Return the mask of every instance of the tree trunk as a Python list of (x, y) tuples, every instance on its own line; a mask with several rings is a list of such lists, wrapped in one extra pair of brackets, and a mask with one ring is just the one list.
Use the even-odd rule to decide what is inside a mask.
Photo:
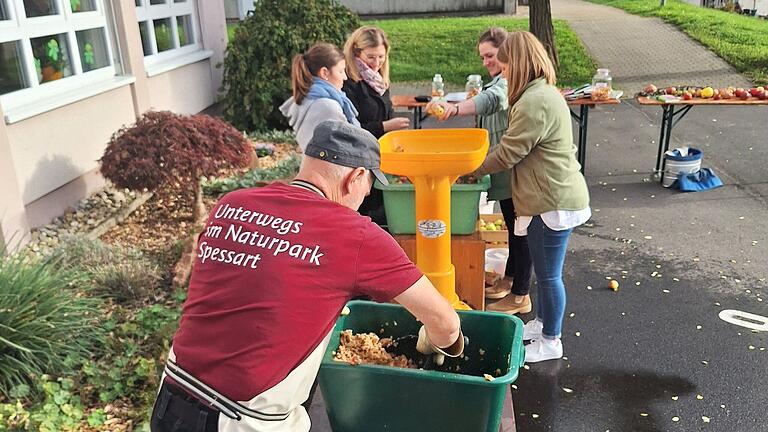
[(198, 180), (195, 189), (195, 194), (193, 206), (193, 220), (195, 225), (204, 223), (207, 211), (205, 207), (203, 197), (202, 190), (202, 186), (200, 180)]
[(529, 24), (530, 32), (534, 34), (542, 43), (547, 50), (556, 70), (559, 63), (554, 37), (554, 32), (551, 15), (550, 0), (530, 0), (529, 15)]

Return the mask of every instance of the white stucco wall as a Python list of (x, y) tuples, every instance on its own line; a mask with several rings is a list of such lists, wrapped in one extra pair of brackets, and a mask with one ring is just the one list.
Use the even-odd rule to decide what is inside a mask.
[(182, 114), (195, 114), (203, 110), (215, 102), (215, 90), (212, 85), (211, 72), (211, 66), (209, 60), (203, 60), (148, 79), (150, 107), (155, 110), (167, 110)]
[(135, 121), (132, 98), (129, 85), (30, 118), (14, 124), (8, 125), (6, 129), (23, 202), (27, 204), (92, 170), (97, 167), (97, 160), (102, 156), (104, 149), (112, 134), (125, 124), (129, 124)]

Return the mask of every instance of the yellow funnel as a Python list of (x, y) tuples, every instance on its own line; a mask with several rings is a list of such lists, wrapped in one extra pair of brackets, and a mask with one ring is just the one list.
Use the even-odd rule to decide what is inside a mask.
[(414, 185), (415, 191), (416, 225), (416, 264), (445, 298), (457, 309), (470, 309), (458, 297), (455, 290), (455, 269), (451, 262), (450, 201), (451, 186), (459, 176), (475, 171), (483, 162), (489, 147), (488, 132), (483, 129), (426, 129), (422, 130), (405, 130), (389, 132), (379, 139), (381, 150), (381, 168), (384, 172), (401, 176), (407, 176)]

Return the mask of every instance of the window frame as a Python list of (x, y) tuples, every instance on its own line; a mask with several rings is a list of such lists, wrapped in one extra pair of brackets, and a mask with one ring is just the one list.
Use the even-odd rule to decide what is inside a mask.
[[(159, 67), (162, 63), (203, 50), (198, 8), (195, 0), (188, 0), (178, 3), (173, 0), (165, 0), (164, 4), (151, 5), (149, 0), (141, 0), (141, 6), (136, 6), (137, 25), (141, 26), (144, 22), (148, 23), (148, 30), (147, 34), (152, 54), (144, 54), (144, 64), (146, 69), (150, 70), (154, 67)], [(158, 52), (153, 21), (170, 19), (171, 30), (171, 36), (173, 47), (163, 52)], [(195, 42), (184, 46), (179, 46), (178, 27), (177, 17), (190, 15), (191, 29)]]
[[(94, 0), (95, 10), (86, 12), (72, 12), (69, 0), (53, 0), (59, 14), (29, 18), (18, 12), (24, 10), (24, 0), (1, 0), (9, 9), (11, 19), (0, 21), (0, 43), (16, 41), (21, 41), (21, 60), (27, 87), (0, 96), (0, 106), (7, 111), (26, 106), (60, 94), (78, 90), (85, 86), (114, 78), (117, 72), (110, 20), (107, 14), (106, 0)], [(72, 75), (50, 82), (40, 83), (35, 66), (31, 40), (37, 38), (62, 34), (67, 38), (69, 65)], [(87, 30), (97, 28), (103, 29), (109, 65), (84, 73), (76, 35), (78, 31)]]

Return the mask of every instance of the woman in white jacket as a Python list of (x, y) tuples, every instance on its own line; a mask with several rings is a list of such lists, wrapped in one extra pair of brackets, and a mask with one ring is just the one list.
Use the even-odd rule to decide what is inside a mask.
[(304, 53), (295, 55), (292, 62), (292, 86), (293, 96), (286, 101), (280, 108), (281, 112), (289, 119), (289, 123), (296, 133), (297, 141), (303, 152), (313, 134), (315, 127), (322, 121), (331, 119), (348, 122), (356, 126), (360, 126), (357, 116), (358, 112), (352, 103), (341, 90), (344, 82), (347, 78), (345, 70), (346, 66), (344, 54), (335, 46), (328, 43), (316, 43)]

